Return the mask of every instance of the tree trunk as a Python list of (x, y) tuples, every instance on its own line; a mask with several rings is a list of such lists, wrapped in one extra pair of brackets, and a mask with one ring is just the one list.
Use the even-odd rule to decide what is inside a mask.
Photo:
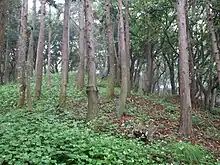
[(52, 35), (51, 22), (51, 6), (49, 6), (49, 27), (48, 42), (48, 57), (47, 72), (47, 84), (50, 88), (51, 84), (51, 74), (50, 70), (52, 69), (50, 69), (51, 65), (51, 39)]
[(125, 42), (127, 61), (127, 72), (128, 76), (127, 80), (128, 78), (127, 84), (128, 82), (128, 93), (130, 93), (131, 88), (131, 84), (130, 67), (131, 63), (130, 65), (131, 58), (130, 60), (130, 42), (129, 27), (129, 7), (128, 0), (125, 0)]
[(125, 36), (124, 25), (122, 9), (122, 0), (118, 0), (119, 19), (119, 31), (120, 31), (119, 35), (120, 40), (119, 40), (121, 59), (121, 78), (122, 82), (121, 83), (120, 98), (119, 103), (120, 107), (119, 112), (119, 117), (123, 114), (127, 112), (125, 108), (126, 104), (127, 95), (128, 91), (128, 75), (127, 71), (128, 71), (127, 59), (125, 47), (126, 47), (125, 42)]
[(174, 64), (172, 63), (171, 65), (167, 65), (169, 66), (170, 76), (171, 90), (172, 94), (176, 94), (176, 88), (175, 81), (175, 77)]
[(79, 39), (79, 52), (80, 60), (78, 69), (77, 80), (77, 87), (78, 89), (83, 88), (84, 84), (84, 74), (85, 68), (84, 70), (85, 56), (85, 48), (84, 50), (85, 46), (85, 21), (84, 17), (85, 19), (84, 12), (84, 0), (80, 0), (82, 1), (79, 1), (80, 6), (79, 13), (79, 24), (80, 28)]
[(33, 37), (33, 29), (31, 29), (31, 33), (29, 41), (29, 45), (27, 59), (27, 63), (26, 68), (27, 72), (26, 77), (27, 91), (26, 89), (27, 96), (27, 100), (28, 110), (31, 111), (33, 109), (32, 104), (32, 100), (30, 81), (30, 77), (32, 73), (32, 70), (33, 66), (32, 68), (33, 54), (33, 46), (34, 42)]
[(19, 66), (18, 75), (18, 80), (20, 84), (19, 90), (18, 107), (22, 107), (24, 105), (25, 101), (25, 92), (26, 88), (25, 75), (25, 61), (26, 53), (27, 45), (26, 47), (27, 39), (27, 28), (28, 10), (28, 0), (23, 0), (22, 6), (21, 23), (21, 31), (19, 51), (18, 60), (18, 68)]
[(186, 20), (186, 0), (178, 0), (177, 3), (177, 13), (179, 33), (179, 56), (180, 64), (179, 62), (180, 86), (180, 106), (181, 110), (180, 123), (180, 133), (185, 136), (187, 136), (187, 137), (192, 135), (192, 128), (191, 111), (192, 107), (191, 106), (190, 89), (189, 82), (189, 65), (188, 60), (189, 56), (187, 48), (188, 45), (187, 40)]
[(8, 39), (6, 44), (5, 59), (5, 65), (4, 69), (5, 67), (4, 76), (4, 83), (7, 84), (10, 80), (10, 70), (9, 57), (8, 59), (9, 55), (9, 51), (8, 48), (9, 50), (8, 43)]
[(210, 0), (207, 0), (206, 3), (206, 8), (208, 23), (209, 30), (211, 35), (212, 43), (212, 47), (215, 59), (217, 69), (217, 73), (219, 84), (220, 82), (220, 54), (218, 46), (218, 43), (216, 37), (214, 25), (213, 20), (213, 15), (211, 11), (211, 7), (210, 9), (211, 4)]
[(94, 22), (93, 19), (92, 4), (92, 0), (85, 0), (85, 4), (86, 8), (85, 7), (86, 25), (86, 33), (87, 39), (88, 57), (88, 85), (87, 89), (88, 99), (88, 106), (87, 119), (88, 121), (94, 119), (98, 114), (98, 91), (96, 85), (96, 72), (95, 53), (94, 41), (93, 30), (93, 26)]
[(32, 20), (33, 36), (33, 45), (32, 45), (33, 47), (31, 51), (32, 51), (32, 55), (31, 68), (31, 76), (33, 76), (33, 72), (35, 64), (34, 61), (34, 56), (36, 60), (36, 53), (34, 53), (38, 51), (36, 50), (37, 46), (37, 41), (35, 41), (36, 36), (37, 38), (36, 29), (36, 23), (37, 13), (36, 9), (37, 11), (36, 6), (36, 0), (33, 0), (33, 7), (32, 11), (33, 13)]
[(215, 89), (212, 89), (211, 96), (210, 109), (210, 111), (213, 111), (215, 107), (216, 100), (217, 88), (213, 88)]
[(5, 42), (4, 38), (6, 25), (7, 17), (7, 6), (8, 0), (1, 0), (0, 3), (0, 10), (1, 8), (0, 13), (0, 84), (3, 84), (4, 72), (3, 68), (4, 64), (4, 52), (5, 48), (4, 46)]
[(153, 64), (152, 49), (152, 45), (153, 44), (149, 43), (146, 45), (145, 52), (147, 56), (147, 69), (145, 77), (145, 81), (144, 94), (148, 93), (152, 93), (151, 92), (153, 77)]
[[(194, 107), (194, 106), (196, 102), (196, 82), (195, 78), (194, 63), (194, 54), (192, 44), (192, 38), (190, 28), (188, 15), (186, 15), (186, 19), (187, 33), (188, 43), (189, 59), (189, 70), (191, 83), (190, 84), (190, 90), (192, 107)], [(196, 15), (195, 14), (194, 9), (193, 10), (193, 14), (192, 16)]]
[(114, 45), (113, 24), (111, 22), (110, 5), (110, 0), (106, 0), (106, 20), (108, 32), (108, 46), (109, 44), (108, 51), (109, 55), (110, 69), (108, 77), (108, 82), (107, 93), (107, 97), (109, 98), (113, 97), (114, 93), (114, 88), (115, 72), (115, 56)]
[(43, 55), (44, 47), (44, 40), (45, 22), (46, 6), (45, 7), (46, 1), (47, 0), (41, 0), (41, 8), (40, 25), (40, 29), (38, 43), (37, 52), (36, 67), (35, 72), (36, 70), (36, 79), (35, 94), (35, 98), (39, 99), (41, 93), (42, 79), (43, 67), (43, 63), (44, 53)]
[(117, 65), (116, 69), (117, 67), (116, 72), (116, 82), (117, 86), (120, 86), (121, 82), (121, 55), (120, 40), (120, 30), (119, 15), (118, 18), (118, 44), (116, 49), (116, 45), (115, 48), (116, 53), (117, 51), (116, 59)]
[(60, 105), (64, 104), (66, 100), (66, 92), (68, 80), (68, 61), (69, 54), (68, 56), (69, 50), (69, 22), (70, 4), (70, 0), (65, 0), (64, 13), (63, 31), (62, 48), (62, 65), (61, 82), (60, 92), (59, 101)]

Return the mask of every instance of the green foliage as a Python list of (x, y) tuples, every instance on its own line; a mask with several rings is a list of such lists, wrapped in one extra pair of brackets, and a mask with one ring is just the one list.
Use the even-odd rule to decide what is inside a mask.
[(192, 121), (193, 125), (198, 126), (204, 126), (205, 125), (205, 121), (201, 118), (195, 115), (192, 115)]
[(5, 113), (11, 110), (16, 106), (17, 102), (18, 93), (17, 89), (18, 89), (16, 85), (12, 84), (10, 84), (6, 86), (0, 86), (0, 114), (3, 113)]
[[(34, 100), (34, 108), (33, 112), (29, 112), (25, 109), (16, 109), (18, 93), (17, 92), (18, 86), (11, 84), (0, 87), (0, 129), (0, 164), (92, 164), (156, 164), (187, 163), (194, 162), (198, 163), (209, 162), (214, 164), (215, 160), (204, 150), (199, 151), (191, 146), (184, 145), (184, 149), (180, 149), (182, 144), (167, 145), (176, 138), (170, 137), (165, 140), (155, 140), (147, 144), (133, 139), (132, 134), (132, 129), (141, 122), (148, 122), (152, 116), (148, 116), (147, 112), (153, 107), (135, 105), (135, 101), (143, 100), (143, 97), (137, 96), (136, 100), (130, 103), (128, 109), (131, 117), (124, 118), (124, 122), (120, 121), (123, 126), (119, 126), (119, 121), (115, 121), (115, 99), (108, 100), (103, 98), (101, 101), (99, 117), (95, 120), (85, 124), (84, 120), (86, 112), (86, 95), (85, 90), (77, 90), (73, 81), (76, 77), (70, 73), (67, 97), (67, 106), (57, 108), (58, 103), (59, 83), (59, 75), (52, 75), (52, 84), (51, 88), (47, 87), (43, 82), (42, 91), (42, 95), (40, 100)], [(165, 108), (165, 118), (169, 118), (168, 114), (176, 115), (177, 107), (168, 101), (167, 101), (154, 96), (147, 98), (147, 101), (153, 100), (154, 105), (163, 105)], [(191, 150), (197, 153), (189, 159)], [(173, 114), (166, 109), (171, 109), (176, 110)], [(204, 155), (200, 161), (198, 155)], [(163, 113), (162, 109), (156, 112)], [(32, 89), (34, 81), (32, 79)], [(45, 76), (42, 81), (45, 82)], [(128, 132), (123, 130), (129, 130)]]
[[(16, 164), (23, 164), (27, 163), (32, 164), (110, 164), (143, 164), (167, 161), (164, 153), (164, 158), (160, 158), (160, 151), (159, 146), (145, 146), (143, 143), (132, 140), (126, 140), (122, 138), (118, 138), (111, 136), (97, 134), (88, 129), (79, 127), (77, 122), (61, 121), (53, 115), (42, 113), (27, 113), (23, 110), (19, 110), (0, 116), (0, 126), (1, 128), (0, 133), (1, 137), (0, 142), (1, 163)], [(152, 154), (157, 157), (159, 158), (152, 157)]]
[(191, 143), (183, 142), (177, 142), (179, 143), (175, 143), (168, 145), (168, 149), (173, 153), (174, 160), (180, 163), (183, 162), (189, 164), (197, 164), (208, 163), (207, 161), (208, 159), (210, 163), (212, 162), (211, 160), (213, 159), (211, 155), (201, 147), (196, 145), (192, 145)]

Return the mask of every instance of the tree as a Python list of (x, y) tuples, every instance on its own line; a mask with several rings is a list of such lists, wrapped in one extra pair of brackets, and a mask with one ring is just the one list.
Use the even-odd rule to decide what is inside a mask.
[(51, 22), (51, 6), (49, 6), (49, 25), (48, 40), (48, 57), (47, 72), (47, 84), (50, 88), (51, 84), (51, 74), (50, 70), (51, 64), (51, 39), (52, 35)]
[(20, 39), (19, 43), (20, 43), (19, 47), (18, 64), (19, 69), (18, 70), (18, 82), (20, 83), (19, 90), (18, 107), (20, 107), (24, 105), (25, 101), (25, 92), (26, 88), (25, 75), (25, 61), (26, 53), (27, 45), (26, 47), (27, 39), (27, 27), (28, 9), (28, 0), (23, 0), (22, 7), (21, 22)]
[(113, 28), (113, 24), (111, 22), (110, 4), (110, 0), (106, 0), (106, 22), (107, 26), (108, 40), (108, 50), (110, 65), (110, 69), (108, 77), (108, 82), (107, 93), (107, 97), (111, 98), (114, 94), (114, 87), (115, 71), (115, 56), (114, 43)]
[(79, 24), (80, 28), (79, 41), (79, 52), (80, 60), (78, 69), (77, 82), (77, 88), (82, 88), (84, 85), (84, 70), (85, 54), (85, 24), (84, 7), (84, 0), (80, 0), (79, 3), (80, 4), (79, 11)]
[(66, 100), (66, 91), (68, 79), (68, 67), (69, 59), (68, 61), (69, 55), (69, 22), (70, 4), (70, 0), (65, 0), (64, 9), (64, 13), (63, 30), (62, 47), (62, 65), (61, 82), (60, 92), (59, 101), (60, 105), (64, 104)]
[(189, 77), (189, 64), (188, 59), (189, 54), (187, 49), (188, 45), (187, 40), (186, 18), (186, 0), (178, 0), (177, 3), (177, 15), (178, 19), (179, 37), (179, 64), (180, 84), (180, 106), (181, 110), (180, 123), (180, 133), (185, 136), (191, 136), (192, 132), (191, 110), (192, 109), (191, 104), (190, 94)]
[(213, 21), (213, 16), (211, 10), (211, 4), (210, 0), (207, 0), (206, 3), (206, 8), (207, 16), (209, 31), (211, 35), (212, 45), (212, 50), (214, 54), (216, 64), (217, 72), (218, 80), (220, 84), (220, 54), (217, 40), (215, 32), (215, 29)]
[(121, 87), (119, 103), (120, 108), (119, 111), (119, 118), (123, 113), (127, 112), (125, 110), (127, 96), (128, 88), (128, 82), (127, 65), (127, 59), (125, 47), (125, 38), (124, 23), (122, 9), (122, 0), (118, 0), (119, 19), (119, 33), (120, 31), (119, 37), (121, 60), (121, 81)]
[(128, 1), (130, 0), (125, 0), (125, 44), (126, 48), (127, 62), (127, 66), (128, 82), (128, 92), (130, 92), (131, 88), (131, 79), (130, 66), (131, 68), (130, 63), (130, 40), (129, 25), (129, 6)]
[(92, 0), (85, 0), (85, 11), (86, 29), (87, 42), (88, 64), (88, 85), (87, 89), (88, 99), (88, 106), (87, 119), (88, 121), (92, 119), (98, 115), (98, 91), (96, 85), (96, 72), (95, 53), (94, 41), (93, 28), (94, 21), (93, 19), (92, 4)]
[(27, 90), (26, 88), (27, 97), (27, 101), (28, 109), (29, 111), (33, 109), (32, 105), (31, 92), (30, 79), (32, 71), (32, 67), (33, 55), (33, 46), (34, 42), (33, 35), (33, 28), (30, 29), (29, 45), (27, 58), (26, 67), (26, 84), (27, 88), (26, 86)]
[(41, 8), (40, 25), (40, 29), (38, 41), (37, 54), (36, 65), (35, 69), (36, 75), (36, 79), (35, 94), (35, 98), (39, 99), (41, 92), (42, 80), (43, 64), (43, 59), (44, 55), (43, 53), (44, 49), (44, 45), (45, 39), (44, 41), (45, 24), (46, 7), (46, 0), (41, 0)]
[(3, 84), (3, 78), (4, 72), (3, 67), (4, 63), (3, 65), (4, 52), (5, 48), (4, 47), (4, 43), (5, 39), (4, 41), (5, 30), (7, 18), (7, 12), (6, 12), (7, 10), (8, 0), (1, 0), (0, 3), (0, 10), (1, 8), (0, 13), (0, 84)]
[(153, 52), (152, 54), (153, 50), (153, 46), (151, 42), (147, 43), (147, 44), (145, 48), (145, 52), (147, 60), (147, 67), (145, 80), (144, 93), (151, 93), (152, 84), (153, 78)]

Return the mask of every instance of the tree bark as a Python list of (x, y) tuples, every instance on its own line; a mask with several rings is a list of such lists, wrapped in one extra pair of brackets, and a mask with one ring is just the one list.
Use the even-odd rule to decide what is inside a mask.
[(177, 3), (177, 14), (178, 22), (177, 20), (179, 31), (179, 58), (180, 62), (179, 64), (180, 84), (180, 105), (181, 109), (180, 124), (180, 133), (183, 135), (188, 137), (192, 135), (192, 128), (191, 111), (192, 107), (191, 106), (190, 89), (189, 82), (189, 64), (188, 59), (189, 54), (187, 48), (188, 45), (187, 40), (186, 18), (186, 0), (178, 0)]
[(50, 73), (51, 67), (50, 69), (51, 65), (51, 39), (52, 35), (51, 22), (51, 6), (49, 6), (49, 26), (48, 41), (48, 57), (47, 72), (47, 84), (50, 88), (51, 84), (51, 71)]
[(25, 92), (26, 88), (25, 75), (25, 60), (27, 45), (26, 47), (27, 39), (27, 28), (28, 10), (28, 0), (23, 0), (22, 6), (21, 23), (21, 31), (19, 51), (18, 60), (18, 68), (19, 66), (18, 73), (18, 81), (20, 84), (19, 90), (18, 107), (22, 107), (24, 105), (25, 101)]
[(85, 60), (85, 52), (86, 52), (84, 48), (85, 48), (85, 21), (84, 17), (85, 19), (84, 12), (84, 0), (80, 0), (79, 5), (80, 3), (79, 16), (79, 25), (80, 29), (79, 38), (79, 52), (80, 60), (78, 69), (77, 80), (77, 87), (78, 89), (83, 88), (84, 84), (84, 74), (85, 70), (84, 66)]
[(210, 111), (213, 111), (215, 107), (216, 100), (217, 88), (213, 88), (215, 89), (212, 89), (211, 96), (210, 107)]
[(60, 92), (59, 101), (60, 105), (64, 104), (66, 100), (66, 92), (68, 80), (68, 68), (69, 58), (68, 60), (69, 54), (69, 22), (70, 4), (70, 0), (65, 0), (64, 10), (64, 14), (63, 31), (62, 48), (62, 65), (61, 82)]
[(120, 105), (119, 114), (118, 118), (119, 117), (123, 114), (127, 112), (125, 106), (126, 106), (126, 102), (128, 90), (128, 75), (127, 71), (128, 71), (127, 59), (126, 52), (125, 47), (126, 49), (125, 40), (125, 36), (124, 25), (122, 9), (122, 0), (118, 0), (119, 19), (119, 35), (120, 40), (119, 40), (121, 59), (121, 81), (122, 79), (121, 86), (120, 94), (119, 107)]
[(148, 93), (152, 93), (151, 92), (153, 77), (153, 63), (152, 50), (153, 48), (152, 43), (148, 43), (145, 48), (145, 53), (147, 57), (147, 70), (145, 76), (146, 76), (145, 79), (146, 77), (145, 81), (144, 94)]
[(34, 63), (34, 59), (36, 59), (36, 55), (37, 56), (35, 52), (37, 52), (36, 47), (37, 49), (37, 41), (35, 39), (37, 35), (36, 32), (36, 20), (37, 16), (36, 5), (36, 0), (33, 0), (33, 10), (32, 8), (33, 13), (32, 20), (33, 36), (33, 46), (32, 50), (33, 58), (31, 62), (31, 67), (32, 65), (31, 71), (32, 69), (31, 74), (31, 76), (33, 76), (33, 72), (36, 61)]
[(121, 55), (120, 40), (120, 30), (119, 15), (118, 18), (118, 26), (117, 24), (118, 28), (118, 40), (117, 49), (115, 45), (115, 52), (117, 52), (116, 59), (116, 64), (117, 62), (116, 67), (117, 65), (116, 70), (116, 82), (117, 86), (120, 86), (121, 82)]
[(3, 68), (4, 64), (4, 52), (5, 48), (4, 46), (5, 42), (4, 38), (6, 25), (7, 17), (7, 6), (8, 0), (1, 0), (0, 3), (0, 10), (1, 8), (0, 13), (0, 84), (3, 84), (4, 72), (4, 66)]
[(217, 37), (216, 39), (215, 29), (213, 21), (213, 14), (212, 14), (210, 6), (211, 6), (211, 2), (210, 0), (206, 0), (206, 8), (208, 23), (209, 30), (211, 35), (212, 43), (212, 47), (215, 59), (217, 71), (217, 73), (219, 84), (220, 82), (220, 54), (218, 46)]
[(26, 70), (27, 70), (26, 73), (27, 71), (26, 77), (27, 91), (26, 89), (27, 96), (27, 100), (28, 110), (31, 111), (33, 109), (32, 102), (31, 88), (30, 83), (30, 79), (32, 72), (32, 70), (33, 66), (32, 68), (33, 54), (33, 46), (34, 42), (33, 37), (33, 29), (31, 29), (31, 32), (29, 40), (29, 46), (28, 50)]
[(36, 70), (35, 68), (36, 74), (36, 79), (35, 94), (35, 98), (39, 99), (41, 93), (42, 79), (43, 66), (43, 62), (44, 54), (43, 55), (44, 47), (44, 40), (45, 24), (45, 20), (46, 8), (45, 3), (46, 5), (46, 0), (41, 0), (41, 8), (40, 25), (40, 29), (38, 41), (37, 53), (36, 66)]
[(88, 104), (87, 121), (94, 119), (98, 114), (98, 91), (96, 85), (96, 72), (95, 53), (94, 41), (93, 30), (93, 24), (94, 24), (92, 8), (92, 0), (85, 0), (86, 10), (85, 8), (86, 24), (86, 33), (87, 39), (88, 57), (88, 85), (87, 89), (88, 99)]
[(131, 61), (130, 56), (130, 42), (129, 27), (129, 7), (128, 0), (125, 0), (125, 44), (126, 50), (127, 62), (127, 66), (128, 82), (127, 80), (128, 86), (128, 94), (130, 93), (131, 87), (131, 78), (130, 73), (131, 75), (130, 68), (131, 67), (130, 64), (131, 66), (130, 61)]
[(169, 67), (170, 75), (171, 89), (172, 94), (176, 94), (176, 90), (175, 79), (174, 63), (170, 64), (172, 65), (168, 65)]
[(108, 46), (109, 44), (108, 51), (109, 55), (110, 69), (108, 77), (108, 82), (107, 93), (107, 97), (110, 98), (114, 96), (114, 88), (115, 72), (115, 56), (114, 45), (113, 24), (111, 22), (110, 4), (110, 0), (106, 0), (106, 19), (108, 34)]
[(9, 57), (8, 59), (9, 53), (9, 49), (8, 51), (9, 47), (9, 44), (7, 39), (6, 45), (5, 58), (5, 62), (4, 66), (5, 64), (4, 69), (5, 67), (4, 76), (4, 82), (5, 84), (9, 83), (10, 79), (10, 70)]

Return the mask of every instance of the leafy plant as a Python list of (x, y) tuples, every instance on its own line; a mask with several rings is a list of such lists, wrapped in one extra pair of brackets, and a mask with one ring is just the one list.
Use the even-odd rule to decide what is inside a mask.
[(193, 164), (207, 163), (207, 160), (212, 160), (212, 155), (210, 154), (201, 147), (196, 145), (192, 145), (191, 143), (185, 142), (179, 142), (168, 145), (167, 147), (171, 152), (173, 155), (175, 161), (180, 162), (188, 163)]

